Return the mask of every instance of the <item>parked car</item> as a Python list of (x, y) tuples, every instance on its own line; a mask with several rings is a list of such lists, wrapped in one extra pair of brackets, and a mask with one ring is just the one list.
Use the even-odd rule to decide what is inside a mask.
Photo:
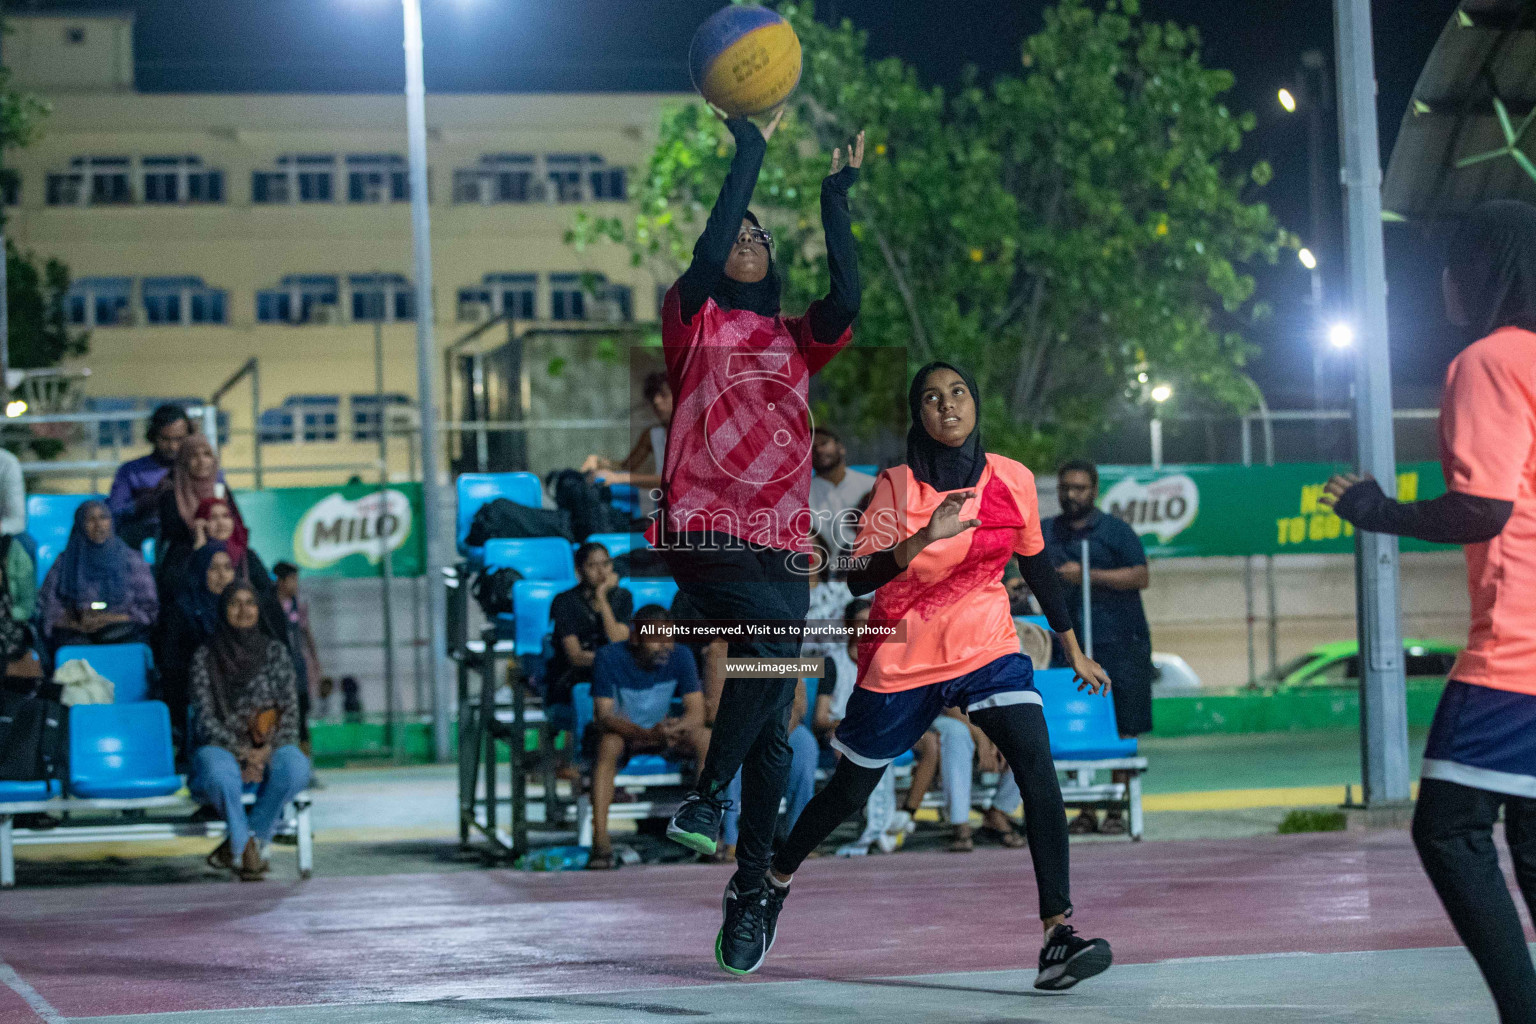
[[(1357, 687), (1359, 678), (1358, 642), (1351, 640), (1320, 645), (1280, 666), (1256, 680), (1256, 687), (1281, 690), (1309, 687)], [(1407, 638), (1403, 642), (1406, 675), (1409, 680), (1445, 681), (1461, 649), (1461, 645), (1444, 641)]]
[(1183, 658), (1175, 654), (1153, 651), (1152, 658), (1154, 669), (1153, 696), (1189, 695), (1198, 692), (1202, 684), (1198, 675)]

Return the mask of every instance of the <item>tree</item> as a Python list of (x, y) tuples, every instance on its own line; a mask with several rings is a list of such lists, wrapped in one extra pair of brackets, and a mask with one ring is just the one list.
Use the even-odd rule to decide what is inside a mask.
[[(1221, 104), (1233, 76), (1203, 67), (1195, 31), (1141, 19), (1138, 0), (1062, 0), (1046, 12), (1044, 29), (1024, 42), (1020, 72), (987, 83), (971, 80), (953, 95), (925, 86), (900, 59), (869, 60), (864, 35), (849, 25), (818, 24), (809, 3), (778, 4), (801, 38), (806, 63), (791, 114), (773, 137), (754, 201), (775, 231), (789, 309), (803, 308), (825, 284), (816, 205), (828, 150), (863, 127), (869, 133), (864, 175), (852, 198), (865, 299), (854, 331), (859, 345), (904, 345), (909, 366), (872, 380), (866, 364), (836, 359), (823, 374), (840, 421), (889, 422), (893, 404), (904, 415), (905, 371), (932, 358), (951, 358), (977, 373), (988, 444), (1030, 462), (1053, 459), (1101, 429), (1119, 403), (1138, 400), (1146, 382), (1168, 379), (1209, 401), (1240, 408), (1251, 401), (1252, 385), (1241, 369), (1251, 350), (1241, 331), (1265, 312), (1243, 267), (1292, 243), (1262, 204), (1248, 202), (1247, 191), (1270, 178), (1264, 163), (1239, 173), (1226, 167), (1253, 122)], [(727, 134), (700, 103), (664, 111), (655, 148), (637, 183), (633, 216), (604, 218), (579, 213), (567, 238), (578, 247), (604, 240), (628, 246), (633, 261), (666, 282), (682, 270), (730, 161)]]

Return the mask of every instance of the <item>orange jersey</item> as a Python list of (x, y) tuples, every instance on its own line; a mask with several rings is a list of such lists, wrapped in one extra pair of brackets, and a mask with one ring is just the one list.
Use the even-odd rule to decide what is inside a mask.
[(1468, 646), (1456, 662), (1450, 677), (1466, 683), (1536, 695), (1536, 334), (1508, 326), (1467, 347), (1450, 365), (1441, 407), (1440, 438), (1442, 468), (1448, 490), (1514, 503), (1512, 514), (1501, 533), (1490, 541), (1464, 546), (1472, 617)]
[[(859, 686), (879, 692), (898, 692), (957, 678), (1020, 649), (1001, 575), (1010, 556), (1037, 554), (1044, 549), (1034, 477), (1024, 465), (989, 452), (986, 467), (961, 511), (961, 520), (979, 519), (982, 525), (927, 546), (898, 577), (876, 590), (870, 616), (872, 622), (904, 621), (905, 640), (866, 638), (859, 645)], [(877, 479), (855, 543), (854, 556), (868, 556), (890, 548), (925, 527), (946, 494), (917, 481), (908, 467), (899, 466), (883, 471)]]

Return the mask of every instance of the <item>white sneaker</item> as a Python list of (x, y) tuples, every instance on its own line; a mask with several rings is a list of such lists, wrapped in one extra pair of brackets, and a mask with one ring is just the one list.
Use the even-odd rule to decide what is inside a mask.
[(868, 845), (858, 842), (850, 843), (838, 848), (835, 852), (835, 856), (840, 857), (855, 857), (868, 855), (869, 851)]

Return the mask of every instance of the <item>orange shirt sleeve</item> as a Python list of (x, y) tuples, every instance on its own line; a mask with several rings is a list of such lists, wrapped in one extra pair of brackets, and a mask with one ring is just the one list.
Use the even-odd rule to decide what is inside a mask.
[(1529, 387), (1499, 355), (1499, 348), (1478, 344), (1464, 351), (1452, 364), (1447, 377), (1446, 394), (1442, 406), (1442, 456), (1448, 489), (1469, 495), (1507, 501), (1517, 500), (1536, 435), (1536, 408)]
[(1015, 553), (1028, 557), (1037, 554), (1045, 549), (1039, 512), (1037, 491), (1033, 474), (1026, 467), (1019, 480), (1009, 482), (1020, 512), (1023, 526), (1015, 531)]

